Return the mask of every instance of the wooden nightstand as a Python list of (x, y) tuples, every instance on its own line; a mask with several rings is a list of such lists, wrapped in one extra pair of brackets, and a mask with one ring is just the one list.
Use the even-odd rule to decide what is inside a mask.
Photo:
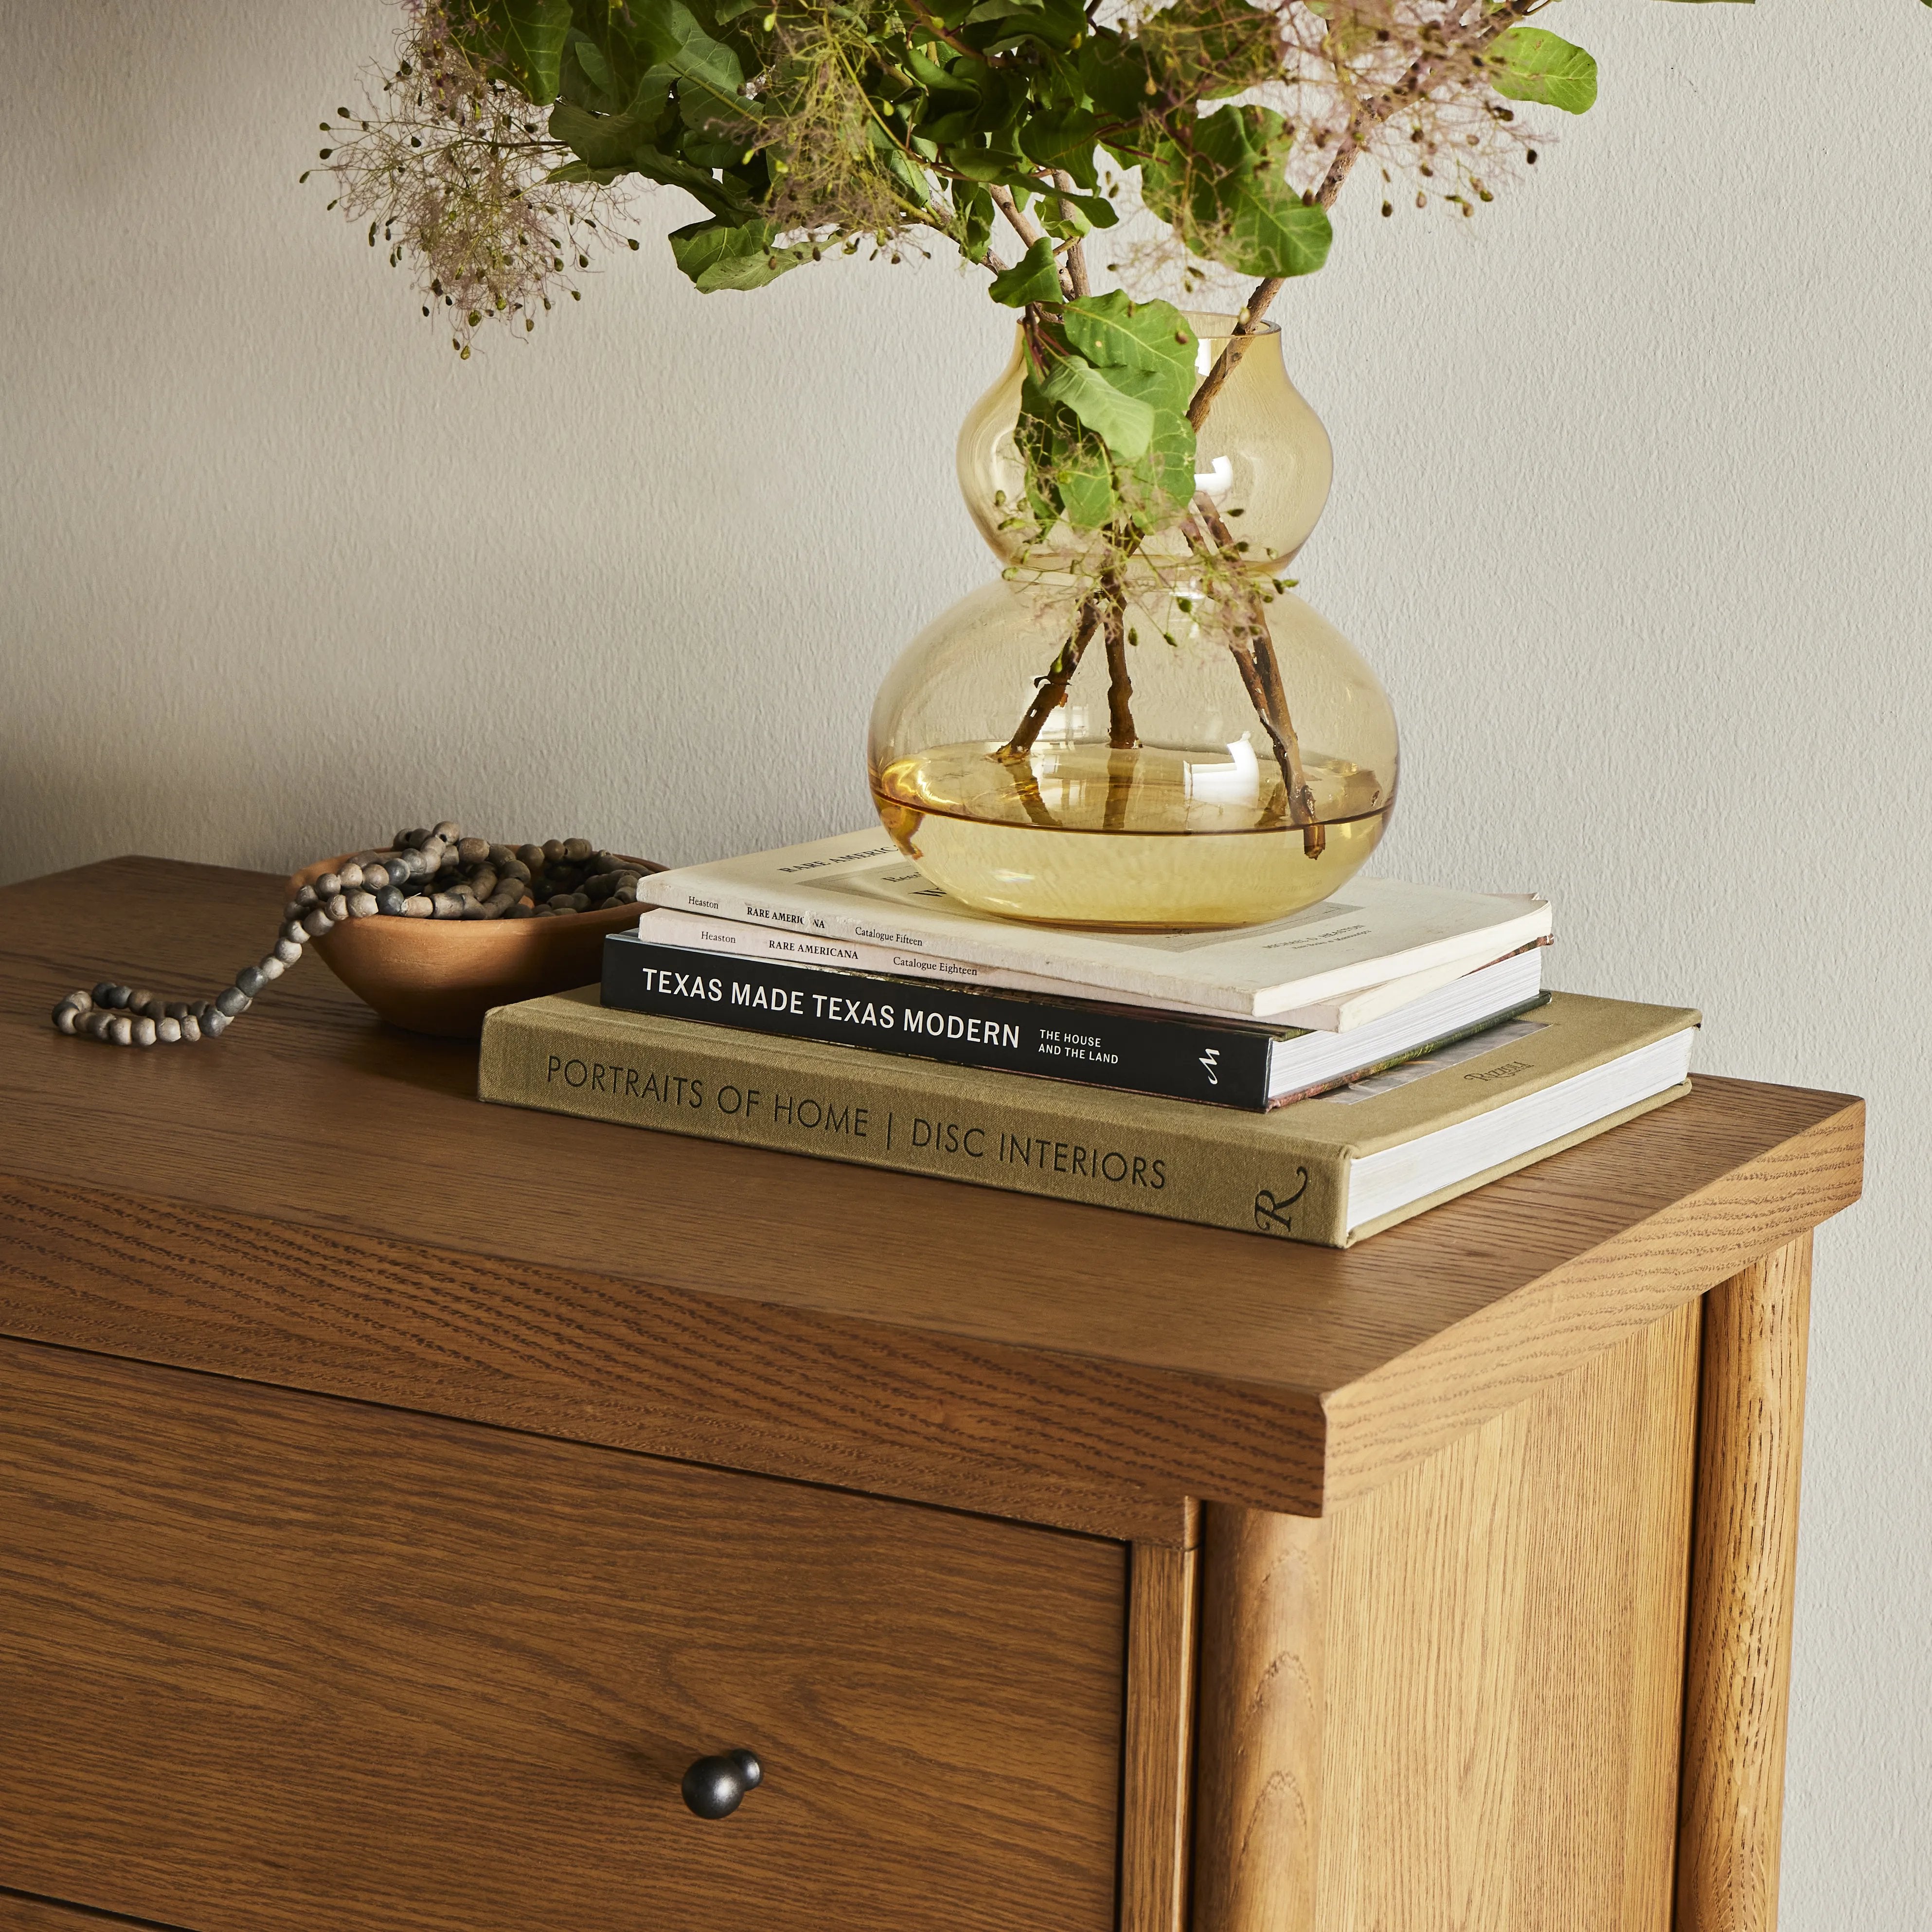
[[(1810, 1230), (1858, 1195), (1863, 1108), (1848, 1098), (1701, 1078), (1690, 1098), (1344, 1253), (475, 1103), (473, 1049), (386, 1032), (311, 964), (215, 1046), (124, 1052), (55, 1035), (46, 1012), (62, 992), (106, 975), (185, 992), (261, 949), (281, 896), (264, 876), (129, 859), (0, 892), (0, 1928), (80, 1932), (104, 1912), (197, 1932), (1743, 1932), (1774, 1918)], [(765, 1775), (728, 1818), (693, 1816), (678, 1785), (694, 1759), (751, 1749)]]

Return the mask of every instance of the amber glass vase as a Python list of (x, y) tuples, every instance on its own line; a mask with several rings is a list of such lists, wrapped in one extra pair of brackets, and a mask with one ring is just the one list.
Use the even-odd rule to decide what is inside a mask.
[[(1273, 325), (1249, 338), (1199, 432), (1192, 508), (1125, 555), (1096, 533), (1030, 526), (1010, 508), (1024, 501), (1025, 476), (1014, 436), (1024, 370), (1022, 351), (968, 416), (958, 441), (958, 474), (970, 511), (1006, 572), (944, 614), (902, 654), (878, 694), (868, 741), (869, 782), (883, 824), (927, 878), (969, 905), (1021, 920), (1085, 927), (1167, 931), (1234, 926), (1278, 918), (1328, 896), (1357, 871), (1378, 842), (1395, 799), (1398, 751), (1394, 715), (1380, 683), (1344, 638), (1280, 581), (1322, 512), (1332, 472), (1330, 444), (1319, 421), (1288, 380)], [(1232, 317), (1193, 314), (1203, 375), (1230, 340)]]

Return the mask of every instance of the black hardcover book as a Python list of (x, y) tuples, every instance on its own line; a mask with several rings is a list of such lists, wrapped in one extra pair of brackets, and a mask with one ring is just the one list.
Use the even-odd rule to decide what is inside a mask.
[(606, 1006), (980, 1068), (1026, 1073), (1093, 1085), (1258, 1111), (1343, 1082), (1488, 1025), (1539, 998), (1540, 963), (1534, 956), (1515, 956), (1351, 1034), (1336, 1035), (1023, 993), (993, 991), (660, 946), (623, 932), (605, 938), (601, 995)]

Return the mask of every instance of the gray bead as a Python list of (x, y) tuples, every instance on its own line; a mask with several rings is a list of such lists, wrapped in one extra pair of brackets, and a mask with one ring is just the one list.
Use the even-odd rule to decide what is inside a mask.
[(384, 863), (376, 862), (364, 866), (362, 882), (365, 890), (378, 893), (391, 883), (388, 868)]
[(190, 1014), (183, 1016), (179, 1022), (179, 1037), (183, 1042), (190, 1043), (198, 1042), (202, 1036), (201, 1024), (194, 1015)]
[(264, 982), (278, 980), (286, 969), (282, 962), (271, 952), (258, 962), (255, 970)]
[(473, 866), (487, 860), (489, 855), (489, 842), (478, 837), (464, 837), (458, 843), (458, 849), (463, 862)]
[(260, 993), (266, 982), (263, 975), (256, 967), (244, 967), (238, 971), (236, 977), (235, 987), (250, 1000)]
[[(285, 935), (276, 945), (274, 955), (285, 967), (298, 963), (302, 957), (302, 944)], [(373, 898), (370, 902), (370, 910), (374, 910)]]
[(462, 901), (448, 892), (439, 892), (431, 896), (432, 916), (439, 920), (450, 920), (462, 917), (463, 910)]
[(297, 892), (295, 896), (295, 903), (305, 909), (314, 906), (319, 896), (313, 884), (304, 884)]
[(347, 894), (347, 903), (351, 916), (358, 918), (376, 916), (380, 910), (376, 896), (368, 890), (358, 890)]
[(404, 902), (403, 910), (405, 916), (412, 918), (428, 918), (433, 916), (433, 901), (428, 896), (416, 895), (410, 897)]
[(132, 1044), (134, 1021), (125, 1012), (116, 1012), (109, 1024), (108, 1036), (116, 1046), (127, 1046)]
[(96, 984), (92, 992), (92, 1003), (97, 1006), (103, 1006), (107, 1004), (108, 996), (113, 988), (114, 982), (104, 981)]
[(332, 930), (332, 924), (326, 913), (319, 908), (312, 909), (305, 914), (302, 922), (302, 929), (312, 936), (320, 937)]
[(349, 919), (350, 914), (346, 898), (339, 893), (320, 903), (320, 909), (326, 912), (332, 922), (340, 923)]
[(131, 1024), (132, 1042), (137, 1046), (145, 1048), (152, 1047), (158, 1042), (158, 1022), (151, 1017), (144, 1015), (134, 1020)]
[(384, 915), (398, 916), (403, 913), (405, 902), (404, 893), (394, 885), (388, 885), (375, 895), (379, 911)]
[(562, 856), (570, 862), (580, 864), (591, 858), (593, 849), (590, 842), (580, 838), (572, 838), (563, 842)]
[(110, 985), (101, 1004), (111, 1010), (125, 1009), (132, 995), (133, 988), (117, 983)]
[(226, 1016), (218, 1010), (212, 1010), (202, 1017), (200, 1024), (201, 1032), (209, 1038), (219, 1037), (230, 1023)]
[(445, 820), (439, 823), (434, 829), (434, 836), (446, 842), (455, 843), (462, 838), (462, 829), (459, 822), (451, 820)]
[(528, 918), (535, 916), (537, 909), (533, 905), (520, 902), (509, 906), (504, 916), (507, 919)]
[(157, 1038), (160, 1043), (170, 1044), (179, 1042), (183, 1037), (182, 1022), (178, 1017), (165, 1017), (156, 1024)]
[(343, 890), (342, 882), (337, 873), (332, 872), (321, 875), (314, 883), (314, 890), (318, 902), (325, 902), (339, 896)]
[(362, 868), (359, 863), (352, 861), (343, 866), (338, 874), (340, 888), (346, 892), (363, 885), (364, 882)]
[(232, 1018), (246, 1010), (251, 1003), (250, 997), (237, 985), (224, 989), (216, 996), (214, 1004), (218, 1012), (229, 1018)]

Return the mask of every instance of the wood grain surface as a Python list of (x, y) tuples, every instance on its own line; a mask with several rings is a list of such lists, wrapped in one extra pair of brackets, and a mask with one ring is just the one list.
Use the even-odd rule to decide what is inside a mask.
[(1196, 1670), (1198, 1580), (1195, 1552), (1140, 1544), (1132, 1552), (1121, 1855), (1120, 1932), (1186, 1932)]
[[(0, 1346), (0, 1494), (7, 1498), (0, 1600), (0, 1883), (206, 1932), (706, 1932), (727, 1922), (780, 1932), (1005, 1932), (1034, 1925), (1106, 1932), (1114, 1923), (1128, 1576), (1122, 1545), (10, 1342)], [(696, 1756), (742, 1744), (759, 1754), (766, 1778), (730, 1819), (701, 1822), (682, 1807), (677, 1780)]]
[(1202, 1618), (1192, 1932), (1316, 1932), (1328, 1596), (1328, 1523), (1216, 1504), (1203, 1513)]
[(0, 1932), (176, 1932), (176, 1929), (158, 1925), (156, 1922), (138, 1920), (64, 1904), (0, 1888)]
[(1676, 1932), (1774, 1932), (1777, 1918), (1812, 1247), (1808, 1234), (1714, 1290), (1703, 1301), (1703, 1352), (1688, 1651)]
[[(1184, 1546), (1196, 1496), (1300, 1514), (1366, 1492), (1845, 1205), (1859, 1187), (1863, 1108), (1845, 1097), (1702, 1078), (1688, 1099), (1343, 1252), (474, 1102), (474, 1049), (390, 1032), (309, 964), (218, 1042), (191, 1049), (125, 1053), (56, 1035), (45, 1011), (64, 989), (110, 974), (171, 992), (204, 984), (260, 950), (278, 908), (279, 883), (262, 876), (128, 859), (0, 891), (0, 1168), (11, 1206), (0, 1238), (0, 1330), (242, 1376), (270, 1374), (328, 1390)], [(594, 1306), (599, 1326), (574, 1356), (553, 1328)], [(704, 1403), (726, 1357), (728, 1412)], [(428, 1307), (398, 1285), (418, 1278), (439, 1283)]]
[(1330, 1516), (1318, 1922), (1323, 1932), (1669, 1932), (1696, 1398), (1699, 1310), (1688, 1305)]

